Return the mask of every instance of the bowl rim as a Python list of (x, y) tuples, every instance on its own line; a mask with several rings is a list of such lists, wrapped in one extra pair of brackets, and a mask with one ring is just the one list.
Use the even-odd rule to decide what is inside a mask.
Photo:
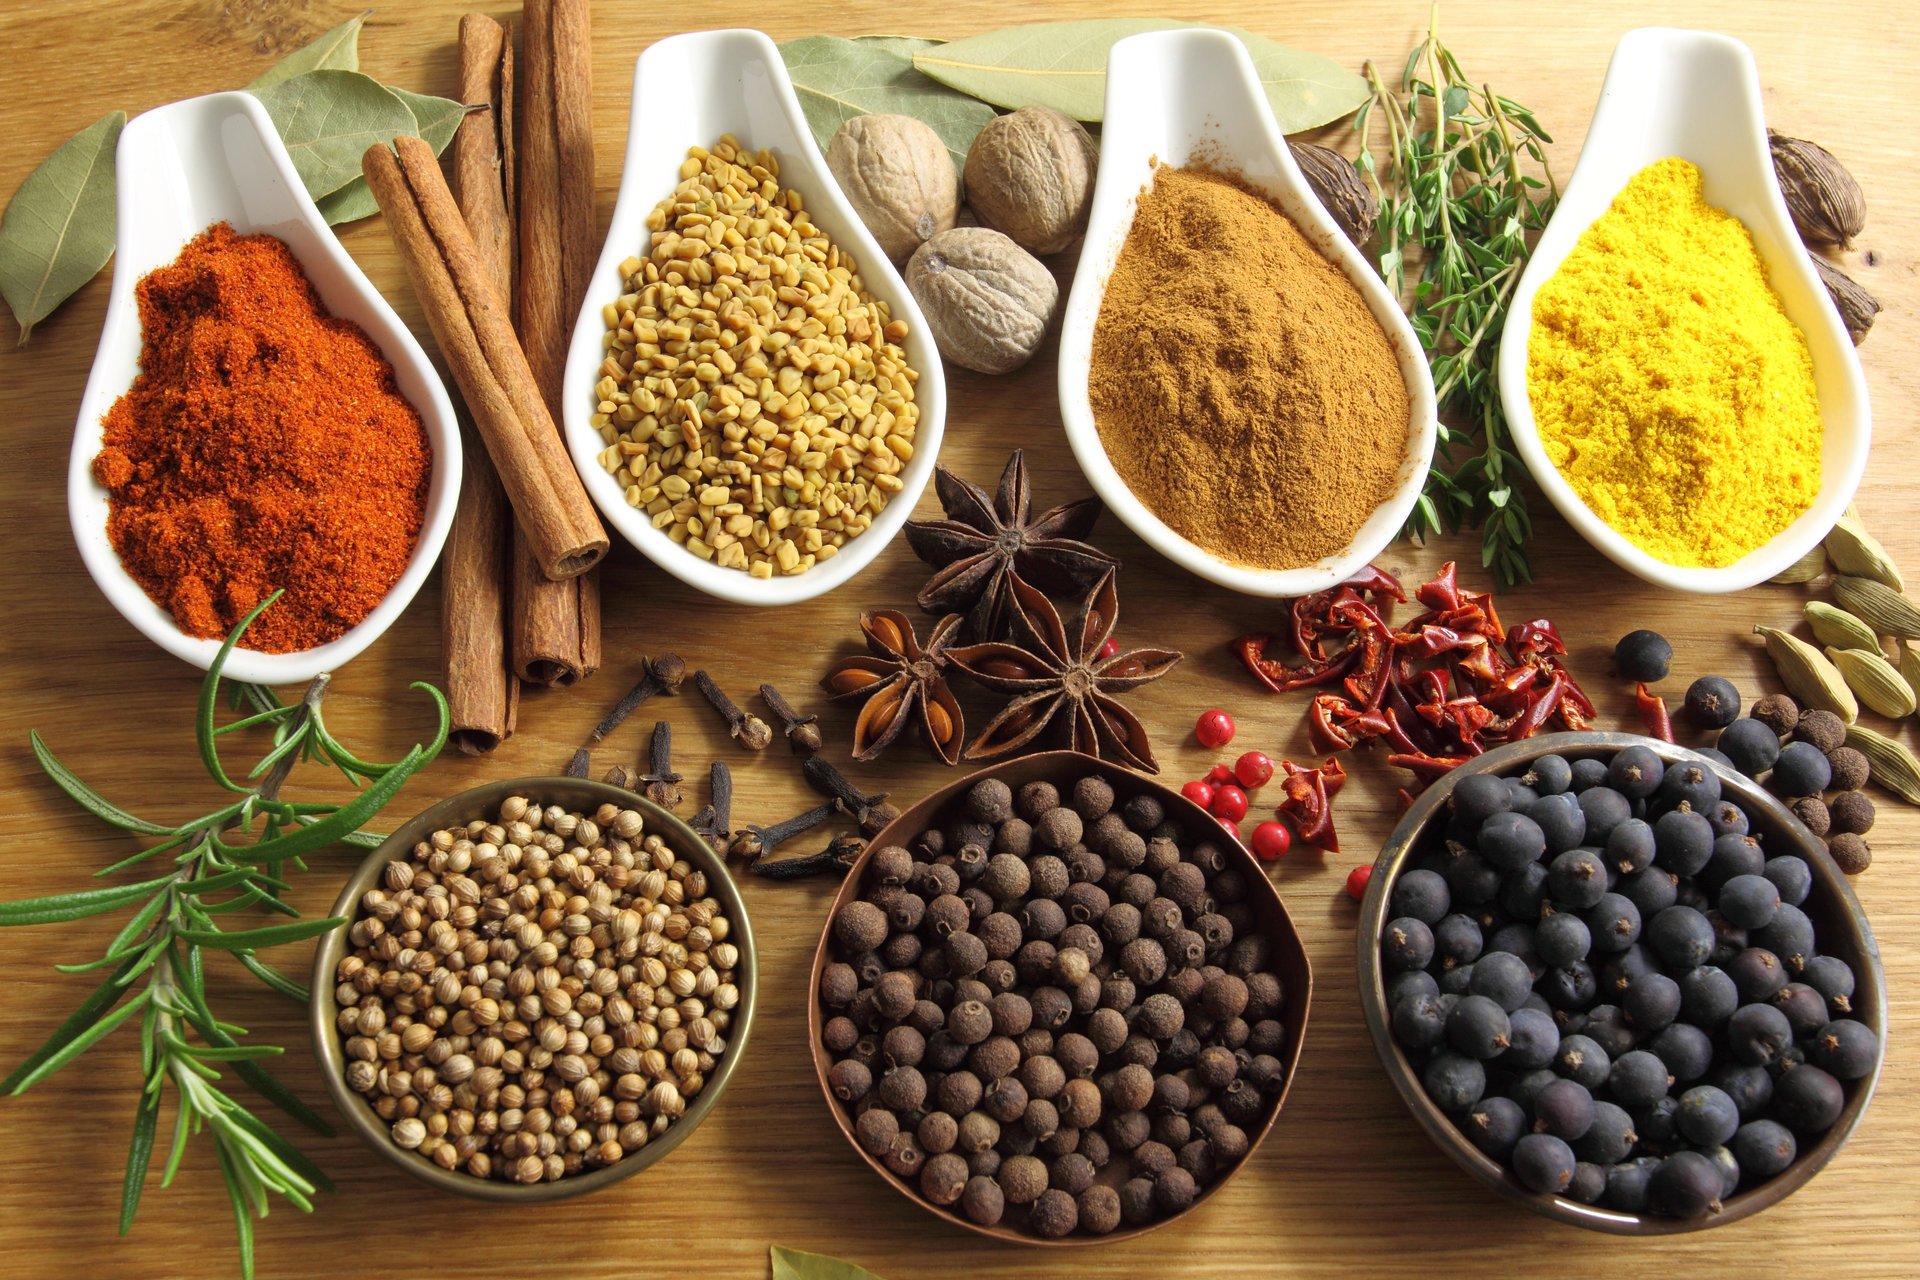
[[(1530, 257), (1514, 292), (1496, 360), (1501, 400), (1515, 448), (1541, 492), (1587, 542), (1620, 567), (1659, 587), (1696, 593), (1728, 593), (1764, 582), (1816, 547), (1853, 498), (1864, 475), (1871, 439), (1871, 406), (1861, 361), (1793, 226), (1767, 149), (1764, 100), (1754, 56), (1747, 44), (1724, 34), (1655, 26), (1627, 31), (1615, 46), (1583, 149), (1553, 216)], [(1610, 119), (1644, 98), (1640, 75), (1645, 64), (1682, 58), (1731, 57), (1738, 71), (1740, 109), (1754, 122), (1763, 188), (1756, 194), (1767, 215), (1759, 227), (1743, 220), (1750, 234), (1785, 243), (1786, 267), (1815, 299), (1802, 315), (1788, 317), (1806, 338), (1810, 358), (1844, 384), (1856, 410), (1848, 416), (1822, 411), (1823, 432), (1858, 438), (1858, 456), (1845, 472), (1823, 471), (1822, 486), (1807, 510), (1788, 527), (1728, 566), (1679, 566), (1657, 559), (1609, 525), (1579, 496), (1547, 454), (1534, 417), (1527, 375), (1534, 298), (1619, 193), (1620, 186), (1599, 171), (1612, 160), (1611, 135), (1631, 129), (1610, 127)], [(1575, 227), (1566, 212), (1570, 201), (1576, 210), (1589, 201), (1594, 212)]]
[[(275, 685), (301, 683), (352, 660), (381, 638), (412, 602), (441, 554), (457, 508), (463, 468), (462, 439), (452, 402), (436, 369), (413, 334), (340, 243), (300, 181), (285, 148), (259, 100), (244, 92), (222, 92), (181, 100), (140, 113), (123, 128), (115, 154), (136, 157), (154, 148), (153, 133), (180, 140), (200, 137), (195, 123), (206, 117), (244, 121), (266, 153), (268, 169), (235, 177), (245, 187), (280, 187), (293, 220), (312, 237), (314, 252), (304, 253), (266, 222), (228, 218), (242, 234), (264, 231), (286, 242), (309, 279), (317, 256), (327, 271), (341, 277), (351, 306), (328, 305), (328, 314), (355, 322), (394, 372), (397, 392), (420, 417), (433, 468), (419, 532), (402, 574), (363, 620), (335, 639), (306, 649), (277, 654), (236, 646), (224, 666), (230, 678)], [(131, 385), (138, 363), (123, 381), (107, 352), (128, 326), (140, 334), (134, 287), (153, 267), (139, 267), (125, 248), (129, 226), (150, 221), (138, 183), (121, 182), (118, 197), (119, 228), (108, 306), (79, 408), (66, 472), (69, 524), (86, 571), (114, 609), (140, 633), (176, 657), (204, 669), (213, 663), (226, 637), (190, 637), (131, 575), (104, 534), (109, 508), (106, 491), (93, 476), (91, 465), (102, 444), (105, 414)], [(408, 394), (406, 383), (415, 383), (419, 394)]]
[[(1682, 1234), (1727, 1225), (1764, 1211), (1804, 1186), (1835, 1156), (1862, 1120), (1884, 1067), (1888, 1020), (1884, 967), (1870, 924), (1847, 879), (1815, 837), (1775, 797), (1748, 778), (1691, 749), (1636, 734), (1580, 730), (1543, 735), (1499, 747), (1448, 773), (1422, 793), (1383, 843), (1362, 902), (1356, 935), (1358, 991), (1371, 1041), (1385, 1071), (1405, 1105), (1434, 1144), (1486, 1186), (1544, 1216), (1579, 1227), (1618, 1235), (1655, 1236)], [(1866, 992), (1869, 1006), (1852, 1014), (1878, 1032), (1881, 1048), (1870, 1073), (1848, 1084), (1848, 1099), (1839, 1119), (1780, 1174), (1727, 1198), (1721, 1212), (1692, 1220), (1629, 1213), (1535, 1192), (1521, 1185), (1504, 1167), (1472, 1146), (1454, 1122), (1429, 1099), (1389, 1026), (1378, 943), (1386, 918), (1391, 884), (1414, 855), (1422, 838), (1460, 780), (1476, 774), (1499, 774), (1546, 754), (1577, 757), (1613, 754), (1628, 746), (1647, 746), (1667, 761), (1709, 765), (1720, 777), (1724, 790), (1757, 811), (1794, 845), (1813, 870), (1815, 892), (1833, 893), (1832, 913), (1844, 922), (1843, 941), (1856, 958), (1856, 995)]]
[[(866, 569), (897, 537), (932, 477), (944, 435), (948, 404), (944, 368), (926, 319), (900, 274), (851, 206), (813, 137), (778, 49), (767, 35), (755, 29), (732, 28), (676, 34), (654, 42), (636, 59), (630, 97), (629, 128), (616, 204), (569, 341), (560, 422), (573, 462), (605, 522), (660, 569), (715, 598), (746, 605), (779, 606), (811, 599), (842, 586)], [(645, 155), (663, 149), (651, 120), (649, 82), (663, 65), (703, 68), (715, 86), (747, 80), (749, 69), (763, 68), (779, 108), (758, 139), (739, 134), (743, 145), (759, 146), (791, 136), (794, 146), (772, 146), (782, 161), (782, 182), (803, 188), (809, 212), (837, 245), (851, 252), (869, 291), (909, 326), (915, 400), (920, 408), (912, 457), (900, 474), (903, 484), (873, 523), (832, 557), (797, 575), (760, 578), (701, 559), (656, 529), (644, 511), (630, 505), (617, 481), (597, 460), (607, 446), (590, 423), (591, 389), (599, 382), (607, 300), (620, 294), (619, 263), (646, 250), (646, 216), (667, 192), (646, 177)], [(683, 139), (677, 148), (713, 145), (717, 134)]]
[(1258, 76), (1244, 46), (1230, 31), (1204, 27), (1179, 27), (1136, 34), (1115, 43), (1109, 55), (1108, 112), (1111, 119), (1138, 109), (1138, 78), (1113, 70), (1131, 63), (1165, 66), (1179, 60), (1203, 58), (1239, 79), (1254, 107), (1248, 128), (1260, 136), (1278, 171), (1272, 179), (1252, 183), (1294, 222), (1312, 245), (1353, 285), (1392, 347), (1409, 402), (1405, 450), (1394, 487), (1340, 552), (1307, 565), (1272, 570), (1228, 561), (1194, 543), (1168, 526), (1121, 478), (1101, 438), (1090, 401), (1091, 343), (1112, 271), (1132, 227), (1142, 184), (1141, 162), (1155, 159), (1126, 144), (1102, 145), (1088, 231), (1082, 241), (1072, 287), (1062, 307), (1060, 350), (1056, 379), (1062, 426), (1075, 457), (1096, 493), (1125, 524), (1167, 560), (1197, 576), (1243, 594), (1271, 598), (1300, 596), (1344, 581), (1392, 544), (1418, 500), (1437, 445), (1438, 422), (1431, 368), (1403, 310), (1372, 267), (1311, 192), (1258, 86)]
[[(1279, 970), (1283, 951), (1298, 966), (1299, 978), (1285, 992), (1289, 1037), (1282, 1054), (1283, 1082), (1264, 1121), (1250, 1136), (1249, 1150), (1227, 1174), (1199, 1193), (1187, 1208), (1151, 1223), (1123, 1226), (1103, 1236), (1076, 1232), (1057, 1239), (1044, 1238), (1002, 1223), (991, 1226), (976, 1223), (952, 1207), (935, 1205), (860, 1146), (842, 1104), (833, 1096), (827, 1077), (831, 1059), (822, 1045), (823, 1005), (819, 996), (820, 978), (833, 949), (832, 926), (840, 908), (854, 895), (875, 850), (908, 840), (924, 829), (922, 816), (943, 810), (979, 781), (1012, 773), (1031, 774), (1030, 781), (1091, 772), (1152, 795), (1201, 833), (1218, 824), (1216, 819), (1159, 780), (1108, 761), (1065, 749), (999, 760), (927, 793), (874, 836), (848, 871), (830, 903), (812, 957), (806, 994), (808, 1051), (823, 1100), (843, 1137), (860, 1158), (896, 1191), (941, 1220), (999, 1241), (1042, 1247), (1081, 1247), (1130, 1239), (1158, 1229), (1192, 1213), (1246, 1169), (1280, 1117), (1296, 1077), (1310, 1021), (1313, 981), (1310, 957), (1282, 895), (1251, 852), (1225, 832), (1222, 846), (1248, 877), (1249, 894), (1267, 896), (1281, 928), (1273, 937), (1272, 968)], [(1292, 1010), (1298, 1005), (1298, 1028), (1292, 1026)]]
[[(322, 936), (316, 949), (310, 979), (309, 1033), (327, 1091), (347, 1126), (380, 1158), (442, 1191), (496, 1203), (537, 1203), (589, 1194), (644, 1171), (668, 1156), (714, 1111), (747, 1048), (758, 994), (757, 951), (745, 901), (724, 862), (684, 821), (644, 797), (604, 782), (551, 776), (532, 776), (481, 784), (434, 803), (401, 825), (355, 867), (330, 910), (349, 921)], [(547, 797), (542, 801), (579, 809), (610, 802), (643, 813), (647, 833), (660, 834), (677, 856), (693, 860), (709, 877), (709, 893), (721, 900), (732, 927), (730, 939), (740, 950), (740, 1001), (734, 1011), (727, 1045), (705, 1087), (676, 1122), (637, 1153), (609, 1166), (554, 1181), (523, 1185), (443, 1169), (416, 1152), (399, 1148), (365, 1100), (344, 1083), (344, 1050), (335, 1023), (334, 975), (362, 894), (377, 883), (386, 863), (405, 857), (415, 843), (450, 822), (496, 809), (501, 801), (512, 794)]]

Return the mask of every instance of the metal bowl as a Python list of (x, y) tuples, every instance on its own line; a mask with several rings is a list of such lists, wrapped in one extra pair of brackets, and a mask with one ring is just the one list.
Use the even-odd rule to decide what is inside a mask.
[[(1312, 981), (1308, 960), (1297, 931), (1263, 867), (1237, 841), (1225, 840), (1229, 861), (1246, 875), (1249, 902), (1271, 947), (1271, 967), (1283, 984), (1287, 999), (1280, 1020), (1286, 1029), (1281, 1087), (1263, 1121), (1249, 1133), (1250, 1149), (1237, 1166), (1198, 1195), (1187, 1209), (1146, 1225), (1125, 1225), (1106, 1235), (1073, 1234), (1059, 1239), (1044, 1238), (1007, 1221), (991, 1227), (975, 1223), (955, 1208), (936, 1206), (857, 1143), (849, 1111), (832, 1095), (827, 1076), (833, 1060), (822, 1044), (822, 1028), (828, 1015), (818, 997), (821, 977), (833, 950), (831, 925), (840, 908), (856, 895), (874, 849), (906, 843), (931, 826), (978, 781), (997, 777), (1015, 791), (1028, 782), (1044, 780), (1059, 783), (1094, 774), (1107, 780), (1122, 799), (1145, 793), (1162, 801), (1168, 816), (1193, 831), (1208, 832), (1218, 821), (1174, 790), (1117, 765), (1069, 751), (1055, 751), (1013, 759), (968, 775), (923, 798), (871, 839), (867, 852), (852, 866), (832, 904), (814, 956), (809, 989), (808, 1042), (822, 1094), (837, 1125), (855, 1152), (897, 1191), (942, 1220), (999, 1240), (1039, 1246), (1093, 1245), (1137, 1236), (1192, 1213), (1247, 1167), (1283, 1107), (1298, 1064), (1311, 999)], [(1126, 1163), (1115, 1160), (1099, 1180), (1117, 1183)]]
[(1431, 1139), (1469, 1173), (1500, 1194), (1550, 1218), (1584, 1228), (1624, 1235), (1669, 1235), (1722, 1226), (1756, 1214), (1794, 1193), (1834, 1157), (1863, 1117), (1883, 1066), (1887, 1021), (1884, 971), (1871, 928), (1845, 877), (1818, 840), (1779, 801), (1747, 777), (1713, 763), (1726, 797), (1737, 800), (1750, 816), (1753, 830), (1776, 852), (1788, 849), (1806, 859), (1813, 873), (1813, 888), (1803, 909), (1814, 923), (1822, 952), (1844, 958), (1856, 975), (1853, 1016), (1879, 1033), (1882, 1053), (1867, 1076), (1847, 1084), (1847, 1102), (1835, 1125), (1805, 1147), (1783, 1173), (1725, 1199), (1722, 1211), (1696, 1220), (1632, 1214), (1531, 1191), (1500, 1163), (1481, 1153), (1425, 1092), (1419, 1075), (1391, 1034), (1379, 955), (1391, 884), (1417, 851), (1441, 837), (1447, 802), (1460, 779), (1477, 774), (1514, 775), (1539, 756), (1609, 757), (1630, 745), (1648, 746), (1667, 762), (1712, 763), (1689, 749), (1632, 734), (1579, 732), (1546, 735), (1498, 748), (1445, 775), (1420, 796), (1395, 828), (1377, 859), (1361, 911), (1357, 940), (1360, 995), (1373, 1044), (1400, 1096)]
[(757, 995), (757, 955), (745, 904), (722, 859), (681, 819), (630, 791), (604, 783), (557, 777), (534, 777), (490, 783), (440, 801), (404, 824), (361, 863), (341, 892), (330, 914), (356, 919), (362, 894), (378, 884), (388, 862), (405, 859), (416, 844), (437, 830), (495, 813), (503, 800), (515, 794), (587, 813), (607, 802), (642, 813), (648, 833), (660, 835), (677, 856), (691, 861), (707, 874), (710, 895), (720, 900), (733, 929), (728, 939), (739, 948), (740, 962), (736, 971), (741, 1000), (733, 1012), (727, 1048), (700, 1094), (689, 1104), (683, 1116), (641, 1150), (612, 1165), (553, 1181), (522, 1185), (443, 1169), (427, 1158), (393, 1144), (387, 1127), (363, 1096), (347, 1087), (342, 1042), (336, 1026), (335, 973), (347, 946), (347, 925), (324, 936), (317, 950), (311, 978), (310, 1030), (328, 1090), (342, 1117), (379, 1157), (439, 1189), (483, 1200), (512, 1203), (539, 1203), (591, 1193), (641, 1172), (673, 1152), (716, 1107), (747, 1046)]

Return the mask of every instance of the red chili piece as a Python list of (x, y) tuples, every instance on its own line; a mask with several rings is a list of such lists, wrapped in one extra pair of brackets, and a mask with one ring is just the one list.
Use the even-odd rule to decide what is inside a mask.
[(1302, 842), (1337, 854), (1339, 847), (1331, 813), (1332, 801), (1346, 781), (1346, 772), (1335, 758), (1329, 757), (1319, 769), (1307, 769), (1288, 761), (1282, 761), (1284, 799), (1279, 806), (1279, 814), (1290, 822)]
[(1664, 742), (1673, 743), (1674, 739), (1669, 713), (1663, 699), (1652, 691), (1642, 682), (1636, 686), (1635, 704), (1647, 734)]

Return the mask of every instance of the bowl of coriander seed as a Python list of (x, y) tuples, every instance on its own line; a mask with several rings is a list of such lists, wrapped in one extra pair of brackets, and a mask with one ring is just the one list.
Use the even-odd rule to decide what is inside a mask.
[(646, 1169), (683, 1142), (717, 1104), (746, 1046), (757, 992), (755, 951), (744, 904), (719, 854), (679, 818), (624, 788), (579, 779), (529, 778), (484, 785), (437, 803), (395, 831), (355, 872), (331, 912), (349, 922), (321, 939), (312, 976), (311, 1030), (329, 1091), (348, 1124), (384, 1159), (442, 1190), (491, 1201), (537, 1202), (588, 1193)]

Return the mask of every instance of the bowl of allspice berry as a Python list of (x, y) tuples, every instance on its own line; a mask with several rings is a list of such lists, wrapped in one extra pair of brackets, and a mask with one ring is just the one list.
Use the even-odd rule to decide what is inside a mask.
[(1276, 1120), (1296, 1068), (1312, 991), (1308, 958), (1278, 893), (1250, 854), (1179, 793), (1118, 766), (1064, 750), (1002, 763), (932, 793), (877, 835), (840, 888), (814, 958), (809, 1024), (812, 1057), (830, 1109), (856, 1152), (897, 1190), (947, 1221), (1002, 1240), (1048, 1245), (1088, 1244), (1140, 1234), (1195, 1209), (1244, 1166)]
[(489, 784), (439, 802), (402, 826), (360, 865), (331, 913), (350, 922), (322, 939), (312, 974), (311, 1030), (329, 1091), (347, 1123), (385, 1160), (443, 1190), (491, 1201), (536, 1203), (594, 1191), (649, 1167), (682, 1143), (715, 1107), (746, 1046), (757, 988), (754, 944), (743, 902), (718, 853), (679, 818), (628, 790), (579, 778), (527, 778)]

